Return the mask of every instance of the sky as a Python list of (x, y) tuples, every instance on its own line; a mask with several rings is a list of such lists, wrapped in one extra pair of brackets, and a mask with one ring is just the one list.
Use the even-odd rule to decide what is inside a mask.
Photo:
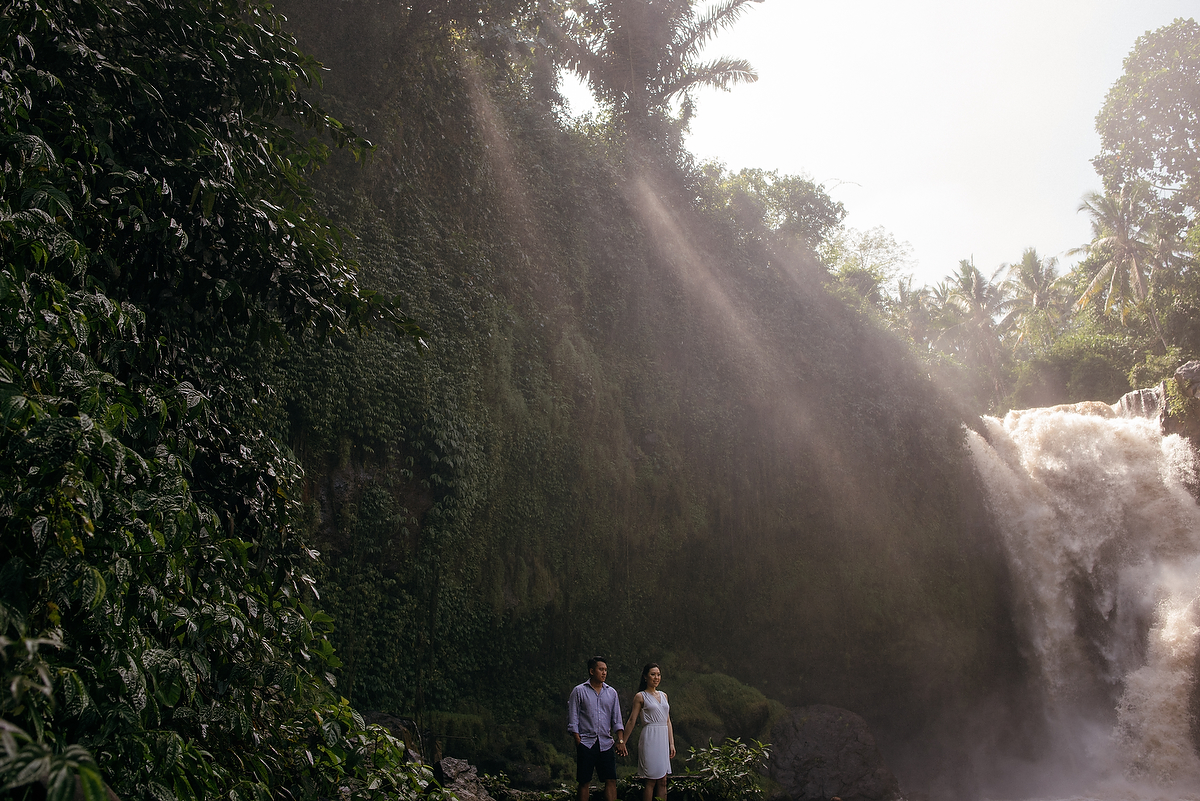
[[(934, 283), (956, 269), (959, 259), (972, 258), (985, 274), (1019, 259), (1027, 246), (1071, 264), (1065, 251), (1090, 240), (1090, 226), (1078, 208), (1084, 193), (1102, 188), (1090, 162), (1100, 149), (1093, 123), (1109, 88), (1120, 77), (1124, 58), (1142, 33), (1199, 13), (1197, 0), (1004, 0), (1000, 2), (926, 0), (764, 0), (716, 38), (705, 55), (748, 58), (760, 79), (726, 93), (708, 89), (696, 93), (697, 111), (686, 143), (699, 158), (720, 160), (731, 170), (754, 167), (807, 176), (821, 185), (850, 212), (844, 224), (862, 230), (881, 226), (912, 247), (916, 284)], [(582, 111), (584, 89), (565, 85), (564, 94)]]

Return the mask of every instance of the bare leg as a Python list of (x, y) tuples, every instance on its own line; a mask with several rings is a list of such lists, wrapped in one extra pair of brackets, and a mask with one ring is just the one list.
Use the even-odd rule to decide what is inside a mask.
[(660, 799), (667, 799), (667, 778), (665, 775), (655, 782), (655, 788), (654, 797)]
[(590, 795), (590, 781), (589, 783), (578, 784), (578, 801), (589, 801)]
[(605, 795), (606, 801), (616, 801), (617, 795), (617, 785), (616, 780), (611, 779), (606, 781), (605, 786)]
[(655, 785), (655, 780), (651, 779), (647, 779), (644, 784), (643, 801), (652, 801), (653, 797), (653, 792)]

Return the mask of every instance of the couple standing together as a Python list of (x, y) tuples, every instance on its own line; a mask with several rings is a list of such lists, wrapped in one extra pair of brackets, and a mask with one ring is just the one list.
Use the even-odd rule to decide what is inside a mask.
[[(606, 801), (616, 800), (616, 770), (615, 755), (627, 756), (626, 738), (617, 691), (605, 683), (608, 670), (604, 657), (594, 657), (588, 661), (589, 680), (573, 688), (568, 705), (568, 732), (574, 736), (576, 745), (578, 801), (588, 801), (593, 772), (605, 783)], [(671, 772), (670, 761), (676, 754), (666, 694), (658, 690), (662, 671), (656, 663), (650, 663), (643, 668), (639, 691), (635, 696), (630, 718), (632, 731), (640, 715), (643, 726), (638, 750), (639, 762), (638, 776), (646, 782), (642, 799), (667, 798), (667, 775)]]

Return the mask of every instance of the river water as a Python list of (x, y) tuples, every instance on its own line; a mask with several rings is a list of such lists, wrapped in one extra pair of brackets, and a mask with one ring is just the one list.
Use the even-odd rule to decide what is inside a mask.
[(970, 431), (968, 444), (1000, 523), (1013, 575), (1017, 618), (1028, 646), (1027, 660), (1036, 668), (1050, 746), (1030, 771), (1048, 777), (1041, 798), (1107, 801), (1200, 800), (1200, 760), (1196, 753), (1200, 697), (1195, 688), (1200, 641), (1200, 509), (1186, 486), (1195, 485), (1197, 468), (1190, 449), (1178, 436), (1162, 437), (1156, 420), (1113, 418), (1052, 409), (1012, 411), (1004, 419), (984, 418), (986, 438)]

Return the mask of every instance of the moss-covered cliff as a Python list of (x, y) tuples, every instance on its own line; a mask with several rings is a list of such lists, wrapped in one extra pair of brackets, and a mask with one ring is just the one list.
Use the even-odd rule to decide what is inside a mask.
[(823, 269), (804, 247), (783, 247), (677, 148), (677, 126), (645, 141), (602, 121), (571, 122), (559, 115), (539, 53), (482, 11), (472, 28), (395, 5), (293, 1), (283, 6), (303, 45), (329, 66), (325, 102), (379, 147), (365, 168), (343, 163), (325, 172), (322, 193), (329, 212), (360, 237), (354, 246), (369, 286), (396, 295), (428, 331), (425, 349), (383, 334), (289, 356), (286, 392), (295, 446), (309, 468), (309, 508), (326, 563), (325, 600), (337, 618), (342, 690), (357, 706), (401, 713), (461, 712), (509, 721), (558, 704), (590, 653), (609, 654), (616, 682), (631, 687), (639, 663), (673, 651), (748, 682), (786, 704), (821, 702), (849, 706), (883, 728), (913, 736), (949, 708), (992, 692), (1019, 672), (1006, 608), (1004, 571), (962, 442), (962, 422), (907, 349), (854, 304), (826, 291)]

